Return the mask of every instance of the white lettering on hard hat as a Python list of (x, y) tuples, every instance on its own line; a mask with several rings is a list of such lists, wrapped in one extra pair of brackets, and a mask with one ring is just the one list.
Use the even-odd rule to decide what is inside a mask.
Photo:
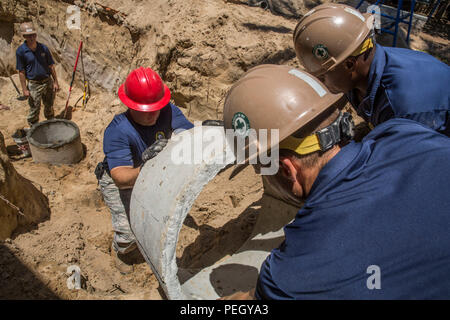
[(26, 32), (32, 32), (34, 30), (32, 29), (26, 29)]
[(358, 11), (351, 8), (345, 8), (344, 10), (356, 16), (364, 22), (365, 22), (365, 19), (363, 15)]
[(326, 94), (326, 90), (314, 79), (305, 73), (302, 72), (296, 69), (291, 69), (288, 73), (293, 75), (299, 78), (305, 82), (313, 88), (320, 97), (322, 97)]

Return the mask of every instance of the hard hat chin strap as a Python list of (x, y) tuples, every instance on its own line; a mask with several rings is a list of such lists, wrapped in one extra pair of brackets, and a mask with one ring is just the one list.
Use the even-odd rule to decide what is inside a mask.
[(279, 149), (288, 149), (300, 155), (304, 155), (319, 151), (325, 152), (332, 148), (336, 144), (347, 141), (353, 138), (354, 134), (353, 130), (354, 126), (351, 114), (339, 112), (339, 114), (335, 121), (328, 126), (304, 138), (297, 138), (291, 135), (282, 141), (279, 146)]

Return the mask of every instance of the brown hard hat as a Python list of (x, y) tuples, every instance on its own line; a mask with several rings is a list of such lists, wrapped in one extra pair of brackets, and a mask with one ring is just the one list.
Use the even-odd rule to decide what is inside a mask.
[(28, 35), (35, 34), (37, 33), (33, 25), (33, 23), (29, 22), (25, 22), (20, 25), (20, 31), (22, 35)]
[[(341, 98), (341, 94), (333, 94), (315, 77), (303, 71), (288, 66), (278, 65), (260, 65), (250, 70), (232, 86), (225, 99), (223, 112), (225, 129), (233, 129), (236, 136), (244, 136), (253, 128), (256, 132), (256, 140), (247, 139), (246, 144), (242, 147), (248, 150), (251, 143), (256, 144), (257, 155), (246, 155), (245, 163), (276, 145), (271, 145), (271, 129), (279, 129), (279, 140), (277, 144), (310, 122), (325, 111)], [(267, 136), (263, 142), (260, 141), (260, 129), (268, 129)]]
[(330, 3), (317, 6), (309, 12), (300, 20), (295, 29), (293, 37), (296, 55), (307, 71), (317, 76), (325, 73), (342, 62), (360, 47), (366, 39), (372, 32), (374, 24), (374, 15), (362, 14), (354, 8), (346, 5), (340, 4)]

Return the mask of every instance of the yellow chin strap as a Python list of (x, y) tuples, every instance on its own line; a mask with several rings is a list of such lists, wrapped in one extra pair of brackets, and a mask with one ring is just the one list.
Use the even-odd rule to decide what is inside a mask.
[(290, 136), (281, 141), (279, 145), (279, 149), (287, 149), (295, 152), (300, 155), (304, 155), (312, 153), (321, 149), (317, 135), (313, 134), (304, 138), (297, 138)]
[(374, 47), (374, 45), (372, 37), (369, 37), (350, 55), (353, 56), (357, 56)]

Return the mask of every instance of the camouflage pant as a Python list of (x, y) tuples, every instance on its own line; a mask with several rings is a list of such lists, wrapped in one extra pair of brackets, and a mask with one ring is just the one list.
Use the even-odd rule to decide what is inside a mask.
[(30, 126), (35, 123), (39, 122), (39, 118), (41, 103), (41, 98), (44, 105), (44, 114), (46, 119), (50, 119), (54, 118), (53, 102), (54, 102), (53, 80), (49, 76), (48, 80), (42, 83), (31, 81), (28, 82), (28, 88), (30, 95), (28, 101), (30, 107), (30, 111), (27, 120)]
[(132, 251), (137, 247), (136, 244), (134, 235), (131, 230), (129, 222), (129, 212), (132, 189), (123, 190), (119, 190), (110, 176), (105, 171), (99, 181), (100, 188), (105, 202), (110, 209), (112, 221), (112, 226), (114, 231), (113, 246), (118, 253), (125, 254)]

